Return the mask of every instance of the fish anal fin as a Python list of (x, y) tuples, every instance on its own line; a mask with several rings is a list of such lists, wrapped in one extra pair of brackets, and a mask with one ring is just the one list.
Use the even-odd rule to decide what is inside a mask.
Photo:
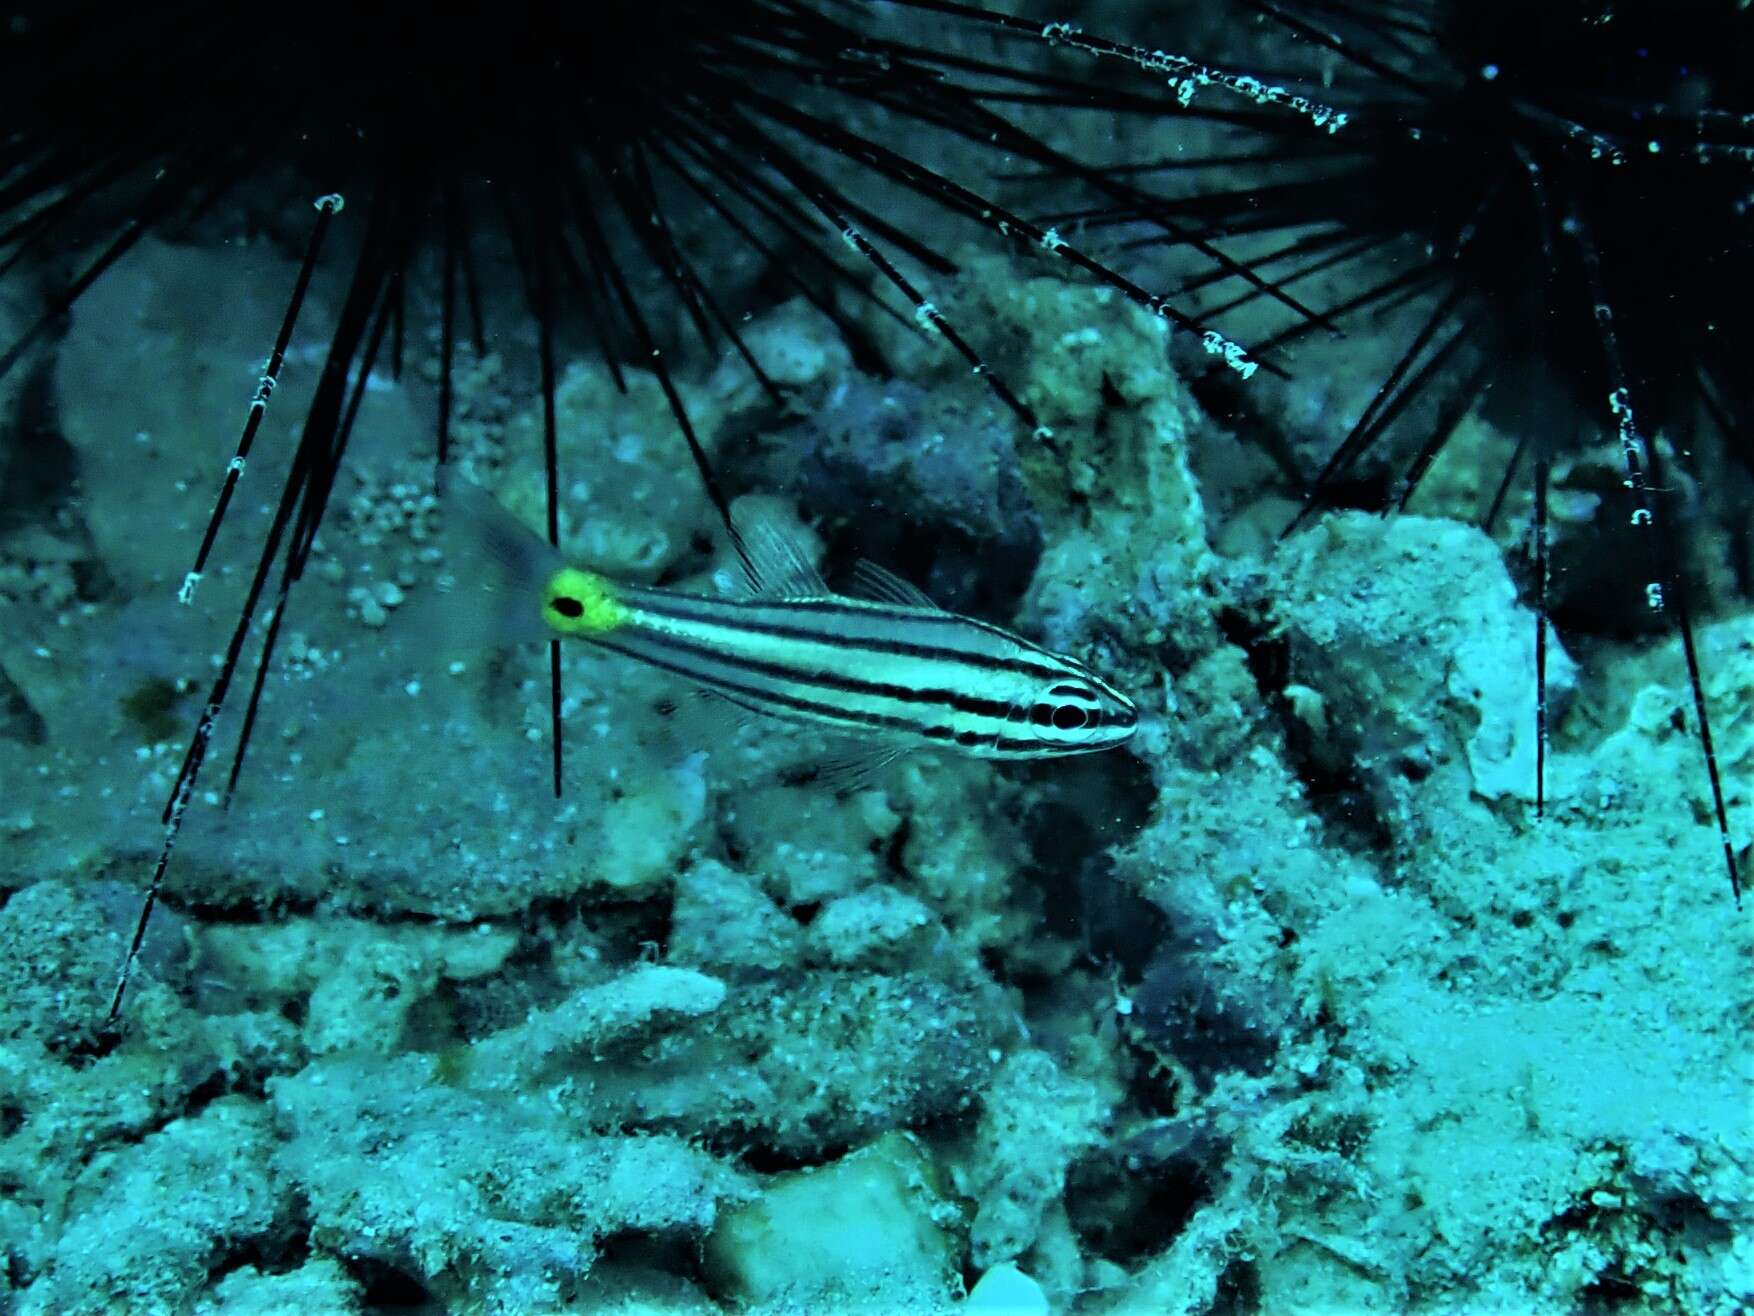
[(904, 752), (905, 746), (850, 744), (845, 748), (825, 755), (786, 774), (788, 784), (820, 786), (833, 792), (836, 798), (843, 799), (874, 785), (879, 774)]
[(916, 586), (886, 569), (866, 559), (860, 559), (854, 565), (847, 592), (851, 597), (937, 611), (943, 611), (938, 604)]

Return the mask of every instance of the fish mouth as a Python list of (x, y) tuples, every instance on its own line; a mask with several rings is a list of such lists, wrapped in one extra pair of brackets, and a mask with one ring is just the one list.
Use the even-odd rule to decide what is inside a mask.
[(1137, 732), (1139, 720), (1137, 709), (1133, 703), (1123, 698), (1111, 714), (1114, 737), (1111, 743), (1115, 745), (1123, 744)]

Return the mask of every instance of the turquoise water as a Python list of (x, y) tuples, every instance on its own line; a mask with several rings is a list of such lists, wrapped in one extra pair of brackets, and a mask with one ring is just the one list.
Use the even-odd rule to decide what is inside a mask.
[[(291, 246), (246, 232), (147, 238), (78, 301), (61, 333), (9, 379), (0, 486), (0, 1312), (646, 1312), (653, 1313), (1739, 1312), (1754, 1305), (1749, 919), (1730, 899), (1681, 642), (1671, 628), (1545, 626), (1547, 744), (1538, 761), (1532, 493), (1519, 483), (1489, 534), (1483, 513), (1521, 433), (1484, 407), (1469, 415), (1403, 514), (1326, 511), (1282, 538), (1297, 499), (1262, 432), (1298, 454), (1337, 444), (1419, 320), (1389, 313), (1246, 382), (1247, 408), (1228, 410), (1201, 342), (1048, 259), (973, 247), (929, 291), (1042, 426), (1032, 434), (938, 334), (864, 303), (847, 313), (894, 368), (881, 374), (801, 298), (750, 291), (741, 333), (784, 397), (777, 404), (729, 346), (675, 353), (672, 380), (738, 511), (774, 522), (837, 582), (858, 556), (892, 567), (940, 602), (1087, 662), (1138, 704), (1141, 728), (1126, 747), (1069, 761), (1014, 764), (910, 753), (842, 794), (813, 775), (850, 748), (807, 727), (688, 713), (671, 676), (580, 645), (561, 652), (562, 791), (554, 795), (548, 650), (453, 644), (440, 579), (455, 562), (431, 457), (439, 378), (437, 262), (411, 268), (405, 370), (373, 372), (316, 546), (287, 607), (234, 794), (226, 785), (265, 621), (259, 620), (186, 813), (117, 1027), (105, 1020), (195, 724), (219, 668), (343, 299), (357, 207), (343, 212), (208, 571), (189, 605), (177, 601), (298, 268)], [(555, 379), (560, 542), (569, 556), (615, 579), (721, 593), (737, 567), (655, 373), (636, 363), (618, 388), (583, 332), (560, 340)], [(1734, 573), (1746, 477), (1732, 466), (1698, 492), (1696, 642), (1736, 855), (1747, 865), (1754, 767), (1754, 625)], [(546, 508), (538, 344), (515, 315), (483, 345), (457, 344), (450, 465), (537, 529)], [(1547, 531), (1559, 569), (1640, 590), (1639, 564), (1606, 562), (1619, 449), (1603, 434), (1557, 472)], [(510, 257), (482, 266), (489, 300), (516, 301)]]

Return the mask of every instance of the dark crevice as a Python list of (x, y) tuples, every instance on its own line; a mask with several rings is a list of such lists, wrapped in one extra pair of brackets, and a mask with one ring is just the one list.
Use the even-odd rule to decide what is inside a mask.
[(7, 422), (7, 442), (0, 444), (0, 535), (21, 525), (42, 520), (47, 510), (62, 506), (73, 496), (79, 459), (60, 431), (52, 357), (46, 357), (23, 378), (10, 417), (0, 418), (0, 422)]
[(8, 680), (4, 671), (0, 669), (0, 739), (9, 739), (29, 746), (42, 746), (48, 742), (47, 722), (36, 711), (18, 688)]
[(839, 1144), (826, 1145), (808, 1154), (784, 1151), (761, 1144), (748, 1144), (734, 1148), (735, 1157), (743, 1167), (756, 1174), (773, 1175), (817, 1168), (831, 1163), (840, 1158), (849, 1149)]
[[(262, 900), (210, 901), (180, 899), (163, 901), (165, 909), (196, 922), (212, 925), (235, 926), (277, 926), (289, 918), (313, 917), (326, 907), (318, 900), (288, 895), (276, 895)], [(137, 855), (131, 862), (114, 866), (118, 876), (138, 871), (138, 867), (147, 861)], [(414, 916), (396, 918), (400, 922), (434, 921)]]
[[(1150, 820), (1157, 792), (1147, 766), (1131, 755), (1107, 752), (1023, 770), (1029, 802), (1021, 821), (1028, 861), (1020, 873), (1020, 896), (1033, 887), (1044, 933), (1074, 943), (1089, 962), (1119, 966), (1124, 976), (1134, 976), (1150, 956), (1165, 927), (1160, 914), (1115, 877), (1113, 854), (1137, 837)], [(996, 980), (1027, 987), (1047, 987), (1048, 982), (1019, 977), (1003, 947), (982, 954), (983, 961)]]
[(607, 955), (620, 962), (660, 961), (667, 957), (672, 924), (673, 898), (667, 893), (647, 899), (612, 901), (592, 905), (590, 916), (592, 934), (604, 948)]
[(406, 1311), (427, 1312), (444, 1310), (444, 1304), (440, 1303), (421, 1281), (403, 1270), (375, 1258), (356, 1256), (343, 1258), (344, 1264), (362, 1288), (362, 1307), (369, 1312), (391, 1312)]
[(914, 824), (912, 813), (902, 815), (899, 823), (882, 848), (882, 858), (885, 869), (892, 877), (906, 881), (910, 876), (905, 857), (909, 841), (912, 836)]
[(1169, 1157), (1141, 1169), (1123, 1156), (1101, 1156), (1076, 1163), (1068, 1174), (1065, 1199), (1068, 1218), (1086, 1252), (1127, 1267), (1159, 1254), (1213, 1193), (1213, 1173), (1222, 1161), (1222, 1146), (1190, 1143), (1184, 1154)]
[[(1296, 712), (1285, 693), (1293, 675), (1289, 640), (1275, 634), (1264, 620), (1237, 609), (1222, 609), (1217, 616), (1220, 631), (1228, 642), (1241, 649), (1255, 686), (1281, 733), (1287, 762), (1303, 786), (1309, 805), (1323, 825), (1324, 841), (1374, 861), (1393, 851), (1393, 838), (1364, 777), (1351, 757), (1331, 740), (1318, 742), (1315, 731)], [(1408, 776), (1417, 777), (1424, 769), (1411, 759), (1406, 766)]]
[(210, 1285), (233, 1272), (247, 1267), (265, 1275), (287, 1274), (300, 1268), (310, 1260), (312, 1250), (308, 1234), (301, 1224), (271, 1234), (238, 1241), (229, 1247), (210, 1267)]
[(681, 1278), (704, 1289), (708, 1286), (708, 1278), (702, 1266), (701, 1251), (697, 1238), (686, 1230), (667, 1230), (660, 1233), (629, 1230), (613, 1233), (599, 1240), (593, 1269), (600, 1267), (637, 1274), (652, 1274)]
[(1262, 1310), (1262, 1295), (1258, 1272), (1253, 1262), (1237, 1256), (1230, 1261), (1220, 1276), (1208, 1316), (1243, 1316)]

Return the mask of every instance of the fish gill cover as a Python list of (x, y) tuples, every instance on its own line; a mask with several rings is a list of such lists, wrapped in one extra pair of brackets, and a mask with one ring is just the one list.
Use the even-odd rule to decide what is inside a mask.
[[(0, 441), (0, 1300), (21, 1311), (740, 1311), (1735, 1310), (1751, 1303), (1747, 926), (1728, 894), (1749, 847), (1748, 204), (1754, 193), (1745, 12), (1734, 5), (1339, 3), (1065, 7), (653, 0), (640, 6), (24, 5), (5, 32), (4, 433)], [(699, 708), (664, 674), (577, 647), (471, 648), (441, 586), (457, 573), (456, 487), (468, 481), (603, 579), (719, 597), (750, 550), (731, 527), (762, 524), (837, 585), (881, 563), (936, 602), (1083, 662), (1141, 709), (1126, 750), (1018, 768), (916, 754), (872, 775), (867, 747)]]

